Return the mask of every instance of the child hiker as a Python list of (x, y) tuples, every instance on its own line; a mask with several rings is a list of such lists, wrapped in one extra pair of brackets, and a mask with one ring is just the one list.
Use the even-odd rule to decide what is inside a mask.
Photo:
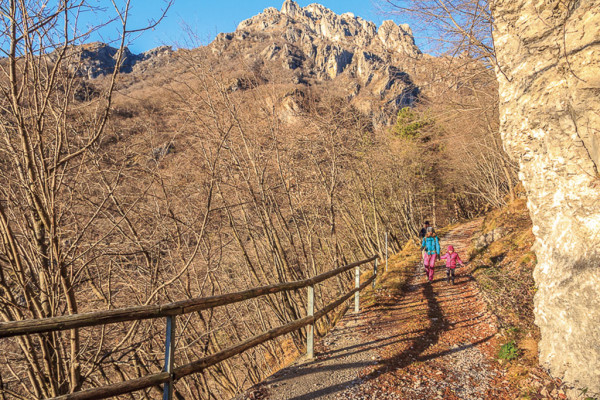
[(425, 236), (422, 241), (421, 250), (423, 250), (423, 259), (427, 276), (430, 283), (433, 280), (435, 263), (440, 254), (440, 247), (439, 240), (434, 231), (432, 227), (428, 227), (427, 232)]
[(447, 252), (440, 258), (446, 260), (446, 266), (447, 282), (451, 281), (454, 285), (455, 273), (455, 269), (457, 263), (464, 267), (464, 264), (457, 253), (454, 250), (453, 246), (449, 245), (447, 248)]

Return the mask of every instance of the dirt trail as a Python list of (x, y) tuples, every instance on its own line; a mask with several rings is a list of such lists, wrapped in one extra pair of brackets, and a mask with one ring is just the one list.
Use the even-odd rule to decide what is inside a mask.
[[(458, 269), (454, 286), (446, 282), (445, 268), (440, 264), (435, 273), (434, 282), (428, 283), (423, 269), (419, 267), (404, 293), (390, 293), (384, 298), (380, 297), (377, 306), (368, 309), (358, 315), (348, 314), (317, 348), (317, 359), (300, 362), (273, 375), (252, 392), (237, 398), (302, 399), (516, 399), (518, 395), (505, 378), (504, 371), (493, 358), (497, 345), (495, 338), (497, 331), (494, 318), (488, 313), (474, 281), (462, 269)], [(480, 219), (461, 226), (452, 231), (441, 240), (442, 247), (452, 244), (465, 261), (469, 239), (480, 224)]]

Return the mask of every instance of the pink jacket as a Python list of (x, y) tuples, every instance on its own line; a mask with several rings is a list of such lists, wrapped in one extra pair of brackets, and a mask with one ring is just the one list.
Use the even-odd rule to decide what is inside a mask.
[(456, 264), (459, 263), (459, 264), (463, 264), (463, 263), (459, 256), (457, 252), (450, 253), (448, 252), (439, 258), (444, 259), (446, 259), (446, 268), (450, 268), (452, 269), (456, 268)]

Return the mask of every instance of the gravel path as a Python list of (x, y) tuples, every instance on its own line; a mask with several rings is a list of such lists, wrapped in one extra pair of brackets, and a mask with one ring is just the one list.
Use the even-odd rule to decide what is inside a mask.
[(380, 340), (372, 342), (365, 342), (363, 337), (360, 333), (365, 327), (361, 318), (349, 312), (337, 325), (316, 347), (316, 357), (312, 360), (301, 359), (293, 365), (276, 373), (264, 381), (258, 387), (235, 399), (257, 399), (261, 398), (294, 400), (323, 399), (336, 399), (338, 394), (347, 388), (360, 384), (359, 373), (367, 367), (377, 363), (378, 356), (375, 349), (382, 344)]
[[(520, 397), (517, 389), (507, 381), (505, 370), (494, 360), (497, 330), (494, 317), (488, 313), (474, 281), (459, 268), (454, 286), (445, 281), (445, 267), (440, 266), (436, 271), (433, 283), (427, 282), (423, 268), (416, 268), (415, 274), (405, 292), (380, 294), (376, 305), (356, 315), (348, 313), (333, 331), (318, 345), (316, 360), (299, 362), (275, 374), (256, 388), (237, 399), (391, 399), (459, 399), (468, 400), (491, 399), (514, 399)], [(464, 225), (448, 234), (441, 242), (443, 249), (451, 243), (465, 261), (469, 239), (482, 222), (478, 220)]]

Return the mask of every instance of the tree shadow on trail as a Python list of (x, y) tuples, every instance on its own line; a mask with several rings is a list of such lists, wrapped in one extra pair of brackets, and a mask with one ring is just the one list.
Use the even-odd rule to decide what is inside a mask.
[[(355, 384), (375, 379), (384, 373), (404, 368), (415, 362), (426, 362), (445, 355), (462, 351), (490, 340), (492, 336), (467, 344), (450, 349), (431, 354), (425, 354), (426, 350), (438, 342), (442, 333), (453, 328), (444, 316), (439, 302), (431, 283), (413, 285), (410, 291), (416, 291), (420, 287), (427, 302), (427, 317), (430, 322), (429, 327), (419, 331), (420, 335), (413, 339), (412, 346), (400, 353), (388, 358), (379, 361), (379, 365), (371, 372), (357, 380), (348, 380), (344, 382), (315, 390), (311, 392), (291, 398), (290, 400), (304, 400), (315, 399), (342, 391)], [(333, 372), (353, 367), (360, 363), (350, 363), (339, 365), (321, 366), (320, 368)], [(365, 363), (364, 368), (370, 364)], [(406, 341), (411, 339), (402, 339)]]
[(432, 284), (426, 282), (423, 286), (423, 293), (427, 301), (427, 316), (430, 322), (429, 326), (421, 335), (414, 339), (413, 345), (408, 349), (403, 352), (383, 361), (382, 366), (371, 373), (367, 377), (371, 376), (375, 377), (379, 375), (383, 372), (391, 368), (396, 369), (402, 368), (407, 366), (419, 358), (419, 355), (432, 345), (438, 342), (440, 336), (443, 331), (448, 329), (449, 325), (447, 321), (444, 317), (439, 303), (433, 290)]

